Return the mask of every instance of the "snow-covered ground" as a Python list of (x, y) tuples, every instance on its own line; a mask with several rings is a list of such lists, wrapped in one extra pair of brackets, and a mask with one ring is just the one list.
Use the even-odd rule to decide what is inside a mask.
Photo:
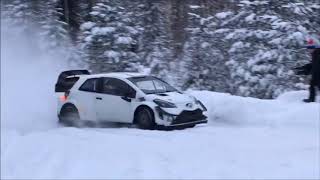
[(125, 126), (112, 126), (105, 128), (85, 128), (81, 129), (60, 127), (57, 123), (54, 86), (58, 73), (66, 68), (62, 64), (63, 57), (50, 55), (38, 48), (30, 38), (13, 34), (3, 34), (3, 27), (1, 33), (1, 164), (1, 179), (19, 179), (92, 179), (155, 178), (194, 179), (205, 178), (268, 179), (272, 178), (279, 179), (320, 179), (320, 103), (305, 104), (300, 101), (307, 96), (307, 92), (303, 91), (286, 93), (275, 100), (261, 100), (205, 91), (188, 91), (199, 99), (208, 107), (209, 119), (209, 125), (200, 125), (191, 129), (168, 131), (155, 131), (141, 130)]
[[(192, 129), (169, 131), (153, 131), (143, 130), (127, 127), (115, 126), (107, 128), (88, 128), (80, 129), (74, 128), (54, 127), (48, 130), (30, 129), (26, 134), (18, 131), (1, 129), (1, 178), (39, 178), (43, 179), (68, 178), (84, 179), (99, 178), (176, 178), (235, 178), (239, 179), (258, 178), (293, 179), (320, 178), (320, 148), (319, 103), (304, 104), (299, 101), (306, 96), (306, 92), (293, 92), (285, 94), (277, 100), (260, 100), (210, 92), (193, 91), (189, 92), (202, 100), (209, 109), (209, 125), (200, 125)], [(41, 119), (46, 123), (53, 124), (45, 119)]]

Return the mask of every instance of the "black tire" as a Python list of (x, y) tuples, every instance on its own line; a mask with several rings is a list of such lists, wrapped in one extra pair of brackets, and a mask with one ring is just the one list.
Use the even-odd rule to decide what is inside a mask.
[(76, 127), (80, 126), (80, 117), (78, 111), (76, 107), (72, 105), (68, 105), (64, 107), (63, 107), (60, 114), (59, 121), (61, 123), (66, 126), (76, 126)]
[(139, 128), (142, 129), (147, 129), (151, 130), (155, 129), (156, 125), (154, 118), (154, 114), (152, 110), (148, 108), (142, 107), (143, 108), (139, 108), (136, 117), (136, 122)]
[(187, 128), (193, 128), (197, 125), (196, 124), (192, 124), (190, 125), (186, 125)]

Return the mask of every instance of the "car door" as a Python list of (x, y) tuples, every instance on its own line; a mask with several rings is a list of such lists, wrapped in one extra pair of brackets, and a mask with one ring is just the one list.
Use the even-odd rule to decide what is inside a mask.
[(96, 103), (97, 117), (99, 121), (122, 122), (132, 122), (133, 118), (133, 107), (131, 101), (135, 96), (135, 90), (131, 87), (125, 82), (119, 79), (115, 78), (101, 78), (100, 81), (101, 85), (100, 93), (97, 94), (96, 99)]
[(77, 107), (82, 116), (82, 119), (87, 120), (93, 121), (97, 120), (95, 108), (96, 95), (97, 91), (98, 83), (99, 78), (89, 78), (91, 79), (87, 79), (79, 88), (77, 92), (74, 96), (75, 96), (74, 99), (76, 100), (77, 104), (78, 107)]

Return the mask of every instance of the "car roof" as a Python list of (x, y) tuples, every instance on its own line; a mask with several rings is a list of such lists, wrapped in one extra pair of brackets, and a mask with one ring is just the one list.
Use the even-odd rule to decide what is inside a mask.
[(79, 75), (79, 77), (89, 78), (106, 77), (111, 77), (123, 79), (124, 77), (124, 79), (132, 77), (135, 77), (148, 76), (147, 74), (131, 72), (113, 72), (111, 73), (103, 73), (99, 74), (83, 75)]

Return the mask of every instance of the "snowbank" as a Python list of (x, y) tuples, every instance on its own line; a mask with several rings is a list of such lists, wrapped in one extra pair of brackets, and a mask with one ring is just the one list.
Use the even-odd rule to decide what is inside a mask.
[(233, 96), (229, 94), (220, 93), (216, 93), (208, 91), (191, 91), (189, 93), (195, 96), (207, 106), (211, 124), (216, 125), (219, 123), (233, 125), (239, 125), (244, 126), (248, 125), (267, 126), (304, 126), (319, 127), (320, 123), (320, 103), (314, 103), (306, 104), (301, 101), (308, 96), (308, 92), (306, 91), (289, 92), (282, 95), (276, 100), (263, 100), (252, 98)]

